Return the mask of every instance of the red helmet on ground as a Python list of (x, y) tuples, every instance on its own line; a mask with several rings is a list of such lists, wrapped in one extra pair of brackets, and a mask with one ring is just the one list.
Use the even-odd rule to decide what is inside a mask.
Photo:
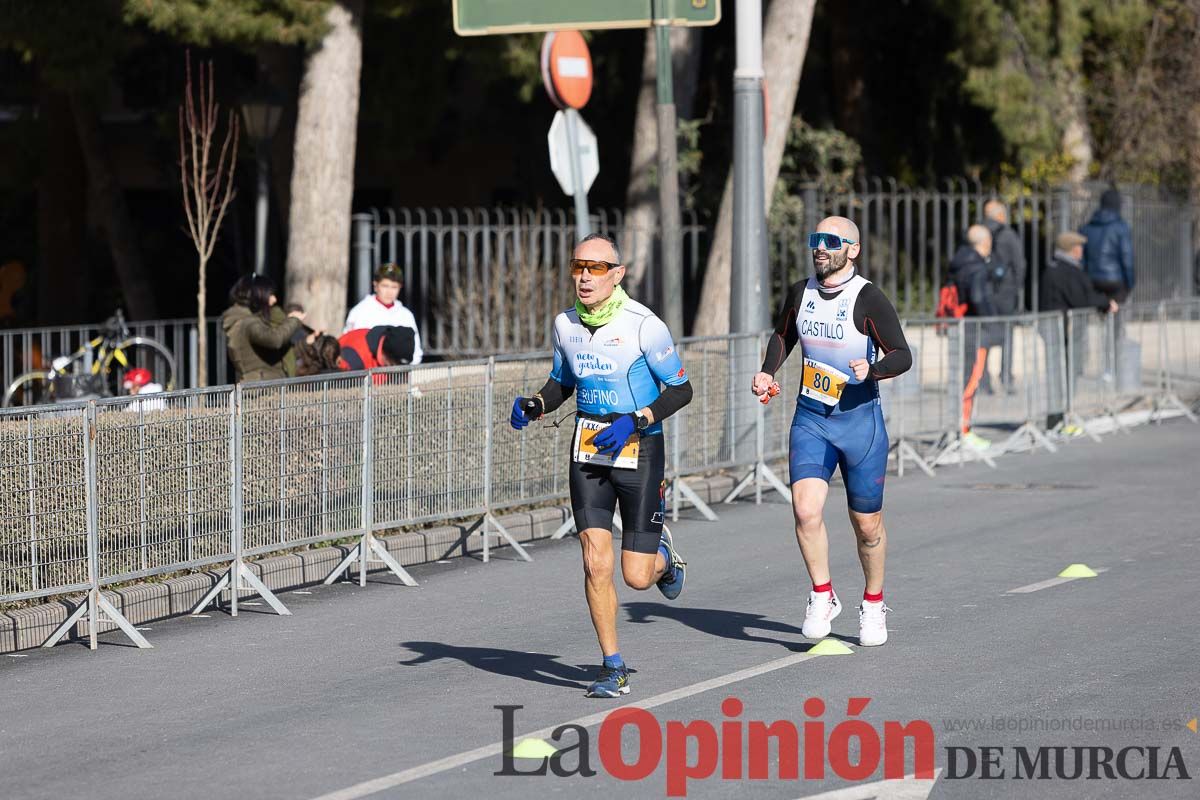
[(123, 382), (123, 388), (127, 390), (136, 387), (142, 387), (151, 382), (152, 376), (149, 370), (140, 367), (128, 370), (125, 374)]

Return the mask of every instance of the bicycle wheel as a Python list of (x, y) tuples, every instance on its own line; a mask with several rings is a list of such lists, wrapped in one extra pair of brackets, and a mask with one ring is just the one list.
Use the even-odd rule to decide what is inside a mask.
[(43, 371), (25, 373), (16, 377), (5, 389), (2, 406), (7, 407), (27, 406), (53, 402), (51, 384), (47, 379), (47, 373)]
[[(140, 367), (149, 370), (155, 382), (161, 384), (166, 392), (176, 388), (175, 359), (171, 351), (157, 341), (147, 337), (135, 336), (122, 341), (106, 356), (102, 367), (110, 389), (113, 395), (125, 395), (122, 385), (125, 371), (134, 367)], [(124, 357), (125, 364), (121, 363), (118, 353)]]

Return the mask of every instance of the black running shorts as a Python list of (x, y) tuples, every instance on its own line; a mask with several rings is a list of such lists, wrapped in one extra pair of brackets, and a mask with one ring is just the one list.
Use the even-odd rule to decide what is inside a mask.
[(576, 528), (581, 531), (590, 528), (612, 530), (613, 517), (618, 503), (621, 511), (623, 533), (622, 550), (649, 554), (657, 551), (662, 531), (665, 511), (664, 486), (665, 453), (664, 436), (652, 435), (641, 438), (638, 467), (634, 470), (576, 463), (572, 458), (570, 469), (570, 493)]

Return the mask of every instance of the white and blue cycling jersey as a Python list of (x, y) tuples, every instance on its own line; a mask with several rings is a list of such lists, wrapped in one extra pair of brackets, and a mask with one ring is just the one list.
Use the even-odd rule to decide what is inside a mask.
[[(574, 307), (561, 313), (555, 318), (553, 336), (554, 345), (553, 364), (550, 377), (565, 387), (574, 388), (577, 408), (588, 416), (602, 416), (613, 413), (631, 413), (648, 406), (660, 396), (662, 384), (679, 385), (687, 382), (688, 378), (667, 326), (648, 307), (629, 299), (610, 322), (592, 331), (581, 322)], [(647, 435), (661, 433), (662, 425), (657, 421), (646, 430)]]

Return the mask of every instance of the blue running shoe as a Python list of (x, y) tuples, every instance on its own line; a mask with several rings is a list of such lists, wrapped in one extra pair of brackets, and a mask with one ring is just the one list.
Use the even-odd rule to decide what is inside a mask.
[(586, 696), (593, 697), (614, 698), (630, 692), (628, 676), (629, 672), (627, 666), (613, 667), (602, 665), (600, 669), (599, 677), (588, 686)]
[(658, 587), (666, 599), (675, 600), (680, 594), (684, 586), (686, 562), (682, 560), (674, 547), (671, 534), (664, 524), (659, 546), (665, 546), (669, 554), (669, 568), (657, 582)]

